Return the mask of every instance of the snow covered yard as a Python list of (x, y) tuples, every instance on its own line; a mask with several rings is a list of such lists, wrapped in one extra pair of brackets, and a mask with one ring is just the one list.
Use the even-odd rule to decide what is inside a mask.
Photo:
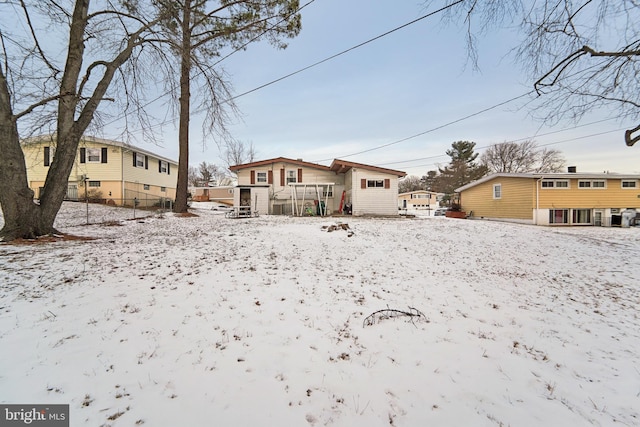
[[(269, 217), (234, 220), (210, 209), (194, 209), (198, 217), (187, 218), (171, 215), (80, 227), (83, 218), (63, 212), (57, 225), (63, 232), (96, 238), (91, 240), (0, 246), (0, 403), (69, 403), (72, 426), (379, 426), (515, 426), (640, 425), (640, 228), (549, 228), (475, 220), (433, 218), (366, 219), (342, 218), (351, 231), (323, 229), (338, 219)], [(425, 315), (388, 318), (376, 316), (374, 324), (364, 321), (374, 312), (388, 308)]]

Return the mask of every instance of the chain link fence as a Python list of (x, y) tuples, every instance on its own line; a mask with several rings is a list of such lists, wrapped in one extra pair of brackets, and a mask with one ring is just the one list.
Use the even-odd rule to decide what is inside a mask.
[(123, 199), (112, 198), (104, 199), (91, 199), (75, 201), (65, 201), (57, 215), (55, 223), (55, 227), (71, 227), (92, 224), (111, 224), (123, 221), (139, 219), (161, 215), (173, 209), (173, 200), (167, 198), (157, 197), (146, 197), (139, 199), (135, 196)]

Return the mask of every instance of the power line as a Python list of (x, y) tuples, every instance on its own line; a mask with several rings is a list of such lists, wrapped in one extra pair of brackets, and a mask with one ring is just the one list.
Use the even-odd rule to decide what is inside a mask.
[[(536, 92), (532, 90), (530, 91), (494, 105), (460, 118), (438, 126), (411, 136), (407, 137), (388, 143), (368, 149), (346, 155), (340, 156), (342, 158), (350, 157), (380, 149), (393, 145), (424, 135), (460, 122), (507, 104)], [(321, 162), (333, 159), (323, 159), (314, 162)]]
[[(620, 128), (607, 131), (585, 135), (558, 141), (556, 141), (540, 145), (540, 147), (543, 147), (581, 140), (584, 139), (622, 131), (625, 128)], [(422, 168), (432, 166), (437, 164), (433, 163), (428, 164), (409, 166), (412, 168)], [(426, 160), (446, 156), (446, 154), (440, 155), (428, 157), (420, 159), (416, 159), (413, 161), (420, 160)], [(393, 163), (389, 163), (379, 164), (378, 166), (386, 165), (391, 164), (395, 164)], [(478, 149), (485, 149), (490, 146), (485, 146)]]
[[(315, 1), (316, 0), (309, 0), (309, 1), (292, 13), (261, 33), (246, 42), (218, 60), (213, 64), (206, 68), (210, 70), (217, 65), (234, 54), (246, 48), (250, 44), (258, 40), (267, 33), (290, 17), (294, 14), (298, 13)], [(125, 118), (127, 115), (137, 111), (140, 111), (170, 94), (170, 92), (166, 92), (149, 101), (143, 105), (137, 107), (130, 113), (117, 117), (111, 121), (103, 125), (107, 126)], [(190, 81), (204, 74), (204, 70), (200, 70), (199, 72), (189, 78)], [(166, 120), (151, 127), (157, 127), (168, 123), (172, 120)], [(236, 98), (230, 98), (230, 99), (222, 101), (221, 104), (225, 104)], [(204, 109), (194, 111), (194, 115), (204, 111)]]
[(338, 53), (321, 60), (310, 65), (293, 72), (274, 80), (230, 98), (228, 101), (234, 100), (238, 98), (259, 90), (312, 68), (329, 61), (354, 50), (366, 45), (395, 32), (448, 9), (464, 1), (465, 0), (457, 0), (457, 1), (420, 17), (414, 20), (386, 32)]
[[(529, 136), (511, 140), (504, 141), (504, 142), (511, 143), (533, 139), (539, 137), (547, 136), (572, 130), (616, 119), (618, 119), (614, 117), (611, 118), (603, 119), (567, 128), (549, 132), (533, 136)], [(407, 163), (432, 159), (446, 156), (446, 154), (441, 154), (439, 155), (430, 156), (414, 159), (383, 163), (378, 164), (379, 166), (396, 164)], [(570, 139), (565, 141), (548, 143), (539, 145), (541, 147), (571, 141)], [(477, 150), (484, 150), (496, 144), (484, 145), (486, 146), (477, 147)], [(587, 137), (600, 135), (598, 134), (585, 136)], [(615, 131), (609, 131), (604, 133), (610, 133)]]
[[(375, 41), (418, 22), (442, 12), (454, 6), (463, 2), (465, 0), (458, 0), (450, 4), (428, 13), (420, 17), (377, 36), (328, 57), (281, 77), (244, 92), (225, 100), (221, 101), (221, 104), (225, 104), (241, 97), (257, 91), (315, 67), (345, 54)], [(230, 54), (219, 60), (213, 65), (216, 65), (239, 50), (244, 48), (248, 44), (260, 37), (260, 35)], [(165, 93), (139, 108), (143, 108), (157, 101), (169, 93)], [(173, 121), (171, 120), (166, 120), (151, 127), (158, 127)], [(207, 110), (204, 108), (193, 111), (193, 114), (198, 114)], [(121, 116), (106, 124), (112, 124), (126, 116)], [(297, 10), (299, 11), (316, 0), (312, 0)]]

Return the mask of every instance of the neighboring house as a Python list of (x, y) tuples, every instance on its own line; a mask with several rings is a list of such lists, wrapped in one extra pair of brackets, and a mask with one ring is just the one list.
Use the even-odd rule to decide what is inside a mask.
[(633, 217), (640, 208), (640, 174), (588, 173), (576, 173), (571, 167), (569, 173), (502, 173), (492, 174), (455, 190), (459, 193), (462, 210), (477, 218), (510, 220), (540, 225), (593, 225), (600, 226), (621, 225), (626, 209)]
[(190, 187), (189, 190), (194, 201), (211, 201), (229, 205), (233, 205), (234, 186), (215, 186), (213, 187)]
[(355, 215), (398, 215), (397, 201), (398, 191), (398, 179), (405, 176), (404, 172), (336, 159), (328, 166), (280, 157), (271, 159), (233, 166), (229, 169), (237, 174), (238, 185), (234, 194), (234, 206), (250, 206), (261, 213), (302, 215), (307, 214), (317, 214), (326, 215), (345, 212)]
[[(80, 142), (74, 165), (69, 178), (67, 196), (67, 200), (85, 200), (85, 198), (113, 205), (122, 205), (153, 206), (168, 200), (173, 201), (176, 193), (177, 171), (177, 163), (149, 151), (127, 145), (121, 142), (84, 136)], [(55, 139), (48, 137), (31, 138), (22, 142), (22, 147), (25, 157), (29, 186), (34, 192), (36, 199), (40, 196), (49, 167), (55, 156)]]
[(419, 190), (398, 194), (398, 209), (432, 210), (436, 209), (441, 206), (439, 203), (444, 194), (425, 190)]

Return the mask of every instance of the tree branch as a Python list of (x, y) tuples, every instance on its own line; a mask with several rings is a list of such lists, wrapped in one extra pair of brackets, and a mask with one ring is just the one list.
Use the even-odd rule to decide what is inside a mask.
[(39, 41), (32, 24), (31, 18), (28, 12), (28, 9), (23, 0), (20, 0), (20, 3), (26, 18), (27, 24), (32, 37), (34, 41), (35, 47), (44, 63), (45, 63), (54, 74), (54, 77), (61, 72), (60, 70), (55, 67), (49, 62), (40, 45)]
[(639, 134), (632, 138), (632, 134), (635, 132), (640, 131), (640, 125), (638, 125), (638, 126), (630, 130), (626, 130), (625, 133), (625, 141), (627, 146), (632, 146), (637, 142), (640, 140), (640, 134)]

